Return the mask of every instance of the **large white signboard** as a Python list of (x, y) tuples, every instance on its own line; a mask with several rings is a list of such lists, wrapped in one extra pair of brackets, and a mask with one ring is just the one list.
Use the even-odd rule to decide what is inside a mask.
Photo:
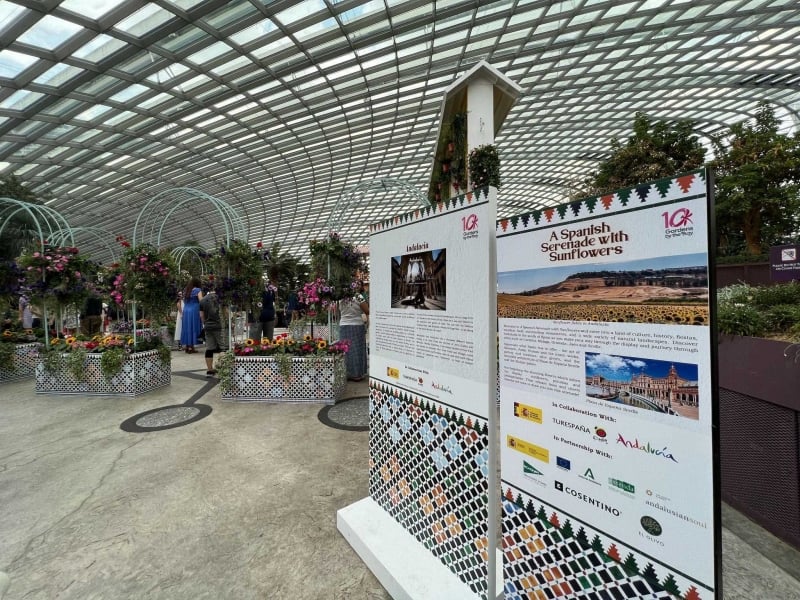
[[(419, 561), (419, 554), (445, 567), (464, 588), (461, 592), (436, 591), (430, 578), (426, 583), (428, 597), (487, 597), (488, 570), (493, 549), (488, 529), (490, 456), (489, 451), (489, 406), (494, 407), (494, 385), (489, 385), (493, 353), (487, 344), (495, 338), (493, 245), (495, 233), (495, 191), (470, 194), (372, 226), (370, 242), (370, 497), (418, 542), (418, 552), (411, 552)], [(397, 560), (408, 563), (408, 555)]]
[[(708, 198), (704, 171), (498, 222), (498, 305), (500, 350), (501, 438), (506, 582), (520, 593), (559, 585), (561, 592), (616, 588), (623, 598), (713, 598), (715, 591), (715, 508), (711, 329), (709, 325)], [(515, 555), (521, 532), (532, 526), (543, 539), (539, 552)], [(562, 577), (540, 579), (523, 576), (525, 564), (540, 571), (537, 555)]]

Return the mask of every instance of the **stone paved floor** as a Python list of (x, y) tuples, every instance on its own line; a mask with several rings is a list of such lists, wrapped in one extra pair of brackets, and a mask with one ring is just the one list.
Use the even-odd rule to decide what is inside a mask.
[[(202, 354), (174, 353), (173, 384), (135, 399), (34, 395), (32, 380), (0, 386), (0, 600), (102, 599), (277, 599), (385, 600), (389, 596), (335, 528), (336, 510), (367, 496), (367, 432), (333, 429), (318, 420), (321, 405), (280, 405), (221, 403), (214, 381), (206, 380)], [(724, 510), (723, 552), (725, 600), (800, 600), (800, 555), (731, 509)], [(163, 406), (178, 405), (193, 397), (213, 408), (210, 415), (186, 426), (145, 433), (127, 433), (119, 425), (134, 415)], [(367, 383), (349, 383), (345, 397), (367, 396)]]

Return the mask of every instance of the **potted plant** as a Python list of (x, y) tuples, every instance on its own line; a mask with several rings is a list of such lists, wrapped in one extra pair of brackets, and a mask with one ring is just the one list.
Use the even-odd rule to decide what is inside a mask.
[(491, 144), (475, 147), (469, 154), (469, 176), (473, 189), (491, 186), (498, 188), (500, 187), (500, 163), (496, 146)]

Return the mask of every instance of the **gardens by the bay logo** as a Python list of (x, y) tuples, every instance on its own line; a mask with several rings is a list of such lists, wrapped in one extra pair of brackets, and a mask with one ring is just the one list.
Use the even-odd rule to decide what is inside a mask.
[(693, 235), (693, 213), (689, 209), (684, 207), (671, 212), (668, 211), (661, 214), (663, 221), (665, 233), (665, 238), (670, 238)]
[(476, 238), (478, 237), (478, 218), (476, 214), (473, 213), (461, 218), (462, 223), (463, 239)]

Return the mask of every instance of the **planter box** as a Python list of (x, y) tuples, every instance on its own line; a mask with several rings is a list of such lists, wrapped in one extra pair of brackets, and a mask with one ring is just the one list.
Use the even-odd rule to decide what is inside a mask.
[(232, 379), (230, 389), (222, 390), (222, 399), (230, 401), (257, 402), (304, 402), (333, 404), (340, 398), (346, 383), (346, 370), (344, 356), (338, 355), (334, 357), (314, 358), (292, 357), (291, 376), (287, 379), (281, 374), (278, 361), (272, 357), (235, 357)]
[(15, 344), (14, 368), (11, 370), (6, 370), (0, 369), (0, 383), (4, 382), (33, 377), (38, 359), (38, 350), (41, 345), (37, 342), (31, 342), (33, 343)]
[(136, 396), (171, 383), (171, 364), (163, 364), (156, 350), (132, 353), (125, 360), (119, 373), (109, 380), (103, 376), (100, 366), (101, 354), (92, 353), (88, 354), (85, 370), (85, 380), (76, 380), (68, 370), (64, 369), (51, 373), (46, 371), (41, 359), (37, 360), (35, 393), (55, 394), (104, 395), (113, 395)]
[(800, 548), (800, 394), (800, 345), (758, 338), (722, 335), (719, 342), (720, 440), (721, 489), (724, 500), (791, 545)]

